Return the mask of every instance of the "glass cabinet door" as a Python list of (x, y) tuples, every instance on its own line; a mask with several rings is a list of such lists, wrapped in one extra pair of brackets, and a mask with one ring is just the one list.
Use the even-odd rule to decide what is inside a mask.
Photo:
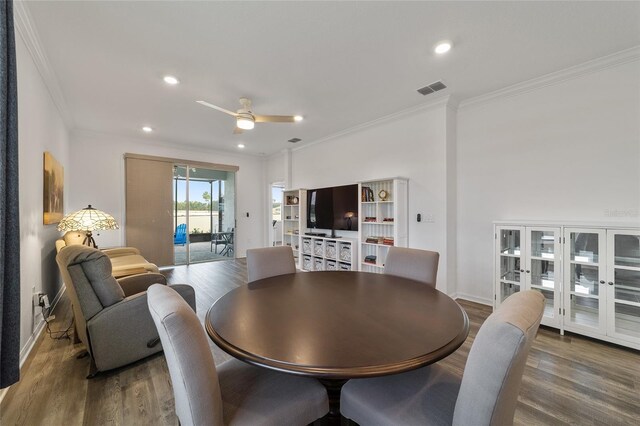
[(559, 275), (560, 269), (560, 228), (527, 227), (527, 244), (528, 252), (525, 272), (527, 288), (538, 291), (545, 297), (545, 309), (542, 324), (556, 327), (560, 327), (560, 291), (560, 279)]
[(606, 334), (605, 298), (605, 260), (605, 230), (565, 228), (564, 245), (565, 249), (564, 280), (565, 284), (564, 303), (564, 321), (565, 329), (574, 329), (601, 334)]
[(618, 231), (608, 230), (608, 242), (609, 266), (607, 286), (608, 334), (627, 340), (640, 343), (640, 231)]
[(524, 234), (524, 227), (506, 227), (498, 226), (496, 229), (496, 271), (497, 275), (496, 286), (496, 306), (502, 303), (510, 295), (520, 291), (523, 283), (522, 279), (524, 272), (522, 258), (523, 253), (521, 251), (524, 247)]

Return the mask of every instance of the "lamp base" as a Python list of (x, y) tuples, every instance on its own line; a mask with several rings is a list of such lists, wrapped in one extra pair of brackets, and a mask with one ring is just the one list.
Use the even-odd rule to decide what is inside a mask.
[(92, 232), (90, 231), (86, 231), (86, 235), (84, 239), (82, 244), (97, 249), (98, 247), (96, 244), (95, 240), (92, 235)]

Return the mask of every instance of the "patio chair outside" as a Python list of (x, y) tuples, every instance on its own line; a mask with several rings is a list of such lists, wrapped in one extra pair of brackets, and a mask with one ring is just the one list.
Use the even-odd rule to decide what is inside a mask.
[(185, 245), (187, 241), (186, 230), (186, 224), (181, 224), (176, 227), (176, 231), (174, 235), (174, 245)]

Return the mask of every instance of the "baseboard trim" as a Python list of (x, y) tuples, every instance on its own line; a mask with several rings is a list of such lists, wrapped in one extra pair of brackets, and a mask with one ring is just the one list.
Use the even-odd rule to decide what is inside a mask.
[[(20, 370), (21, 370), (28, 357), (31, 353), (35, 345), (45, 328), (45, 323), (41, 313), (35, 317), (40, 319), (35, 330), (29, 338), (20, 352), (19, 365)], [(58, 303), (67, 288), (63, 284), (60, 290), (54, 298), (51, 304), (51, 312), (54, 312)], [(0, 404), (1, 404), (11, 386), (0, 390)]]
[[(32, 350), (40, 335), (44, 329), (45, 323), (41, 313), (35, 317), (40, 319), (34, 332), (30, 337), (22, 349), (20, 353), (20, 358), (19, 365), (21, 369)], [(63, 284), (61, 288), (54, 298), (51, 304), (51, 313), (53, 313), (66, 288)]]
[(464, 293), (454, 293), (451, 297), (455, 299), (457, 298), (489, 306), (493, 306), (493, 301), (490, 299), (479, 297), (472, 295)]

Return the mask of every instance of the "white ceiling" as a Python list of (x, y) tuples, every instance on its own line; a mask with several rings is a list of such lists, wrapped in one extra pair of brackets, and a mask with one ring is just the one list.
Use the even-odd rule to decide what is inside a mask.
[[(282, 149), (302, 145), (375, 119), (431, 101), (435, 95), (423, 97), (415, 90), (442, 78), (450, 88), (438, 93), (464, 100), (640, 44), (640, 2), (180, 2), (31, 2), (27, 4), (44, 49), (57, 76), (76, 128), (140, 137), (143, 124), (156, 129), (148, 138), (234, 151), (237, 143), (244, 143), (248, 154), (271, 154)], [(257, 124), (255, 130), (233, 136), (234, 118), (194, 103), (200, 98), (232, 110), (239, 108), (238, 97), (249, 96), (257, 114), (303, 114), (305, 122), (292, 124)], [(438, 57), (431, 51), (435, 43), (450, 38), (455, 46), (449, 54)], [(176, 75), (182, 84), (169, 88), (161, 79), (166, 74)], [(295, 136), (304, 140), (295, 146), (286, 141)]]

